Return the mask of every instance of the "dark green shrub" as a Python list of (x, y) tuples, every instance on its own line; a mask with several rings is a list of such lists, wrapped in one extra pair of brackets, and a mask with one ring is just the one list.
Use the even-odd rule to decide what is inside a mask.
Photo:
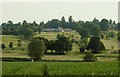
[(18, 40), (17, 42), (17, 46), (20, 47), (22, 46), (22, 44), (21, 40)]
[(83, 58), (85, 62), (92, 62), (97, 60), (97, 59), (93, 54), (92, 52), (86, 52), (84, 58)]
[(118, 41), (120, 41), (120, 33), (119, 31), (117, 37)]
[(13, 47), (13, 43), (11, 41), (9, 44), (10, 49), (11, 48)]
[(80, 47), (80, 52), (83, 53), (84, 52), (86, 48), (85, 45), (84, 45)]
[(6, 48), (5, 44), (1, 44), (1, 48), (3, 49)]
[(93, 53), (97, 53), (102, 50), (105, 50), (105, 47), (103, 43), (101, 42), (99, 37), (92, 37), (91, 36), (90, 41), (88, 44), (87, 48), (88, 50), (92, 50)]

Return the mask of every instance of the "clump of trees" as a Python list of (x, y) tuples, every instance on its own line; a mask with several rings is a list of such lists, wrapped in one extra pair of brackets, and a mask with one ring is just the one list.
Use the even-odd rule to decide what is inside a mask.
[(30, 24), (26, 21), (24, 20), (20, 28), (20, 34), (22, 34), (23, 35), (25, 39), (29, 39), (33, 37), (33, 32), (36, 32), (35, 28), (31, 27), (35, 24), (36, 24), (34, 21), (34, 24)]
[(62, 34), (58, 34), (57, 36), (57, 40), (50, 40), (50, 41), (47, 39), (43, 37), (37, 37), (35, 38), (42, 39), (44, 41), (46, 48), (45, 53), (47, 53), (47, 50), (51, 50), (51, 52), (52, 54), (54, 50), (56, 53), (62, 53), (67, 52), (72, 50), (72, 43), (68, 37), (66, 37)]
[(62, 53), (67, 52), (72, 50), (72, 44), (70, 40), (66, 37), (62, 35), (61, 34), (57, 40), (50, 40), (50, 41), (45, 38), (41, 37), (36, 37), (31, 40), (28, 46), (28, 51), (29, 49), (28, 54), (32, 59), (36, 60), (40, 60), (43, 55), (43, 54), (47, 52), (47, 50), (51, 50), (52, 54), (53, 52), (53, 50), (58, 53)]
[(72, 43), (69, 39), (69, 38), (66, 37), (62, 35), (60, 36), (59, 37), (55, 42), (55, 45), (53, 45), (57, 47), (54, 47), (56, 52), (62, 53), (67, 52), (72, 50)]
[(28, 55), (30, 56), (32, 60), (40, 60), (44, 54), (44, 52), (46, 49), (45, 43), (43, 42), (44, 41), (39, 39), (33, 38), (28, 45)]
[(106, 34), (106, 38), (115, 38), (116, 36), (115, 32), (109, 32)]
[(43, 21), (39, 23), (39, 24), (34, 21), (32, 23), (28, 23), (25, 19), (23, 22), (13, 23), (13, 22), (9, 20), (7, 23), (3, 23), (1, 24), (2, 30), (2, 34), (5, 35), (3, 34), (8, 35), (23, 35), (25, 39), (26, 38), (27, 39), (32, 37), (34, 32), (38, 32), (41, 33), (42, 29), (47, 28), (58, 28), (59, 26), (63, 28), (70, 28), (77, 31), (82, 37), (83, 38), (93, 36), (99, 36), (101, 31), (106, 32), (104, 31), (108, 31), (109, 28), (116, 29), (118, 28), (119, 30), (119, 25), (120, 25), (118, 22), (116, 25), (116, 22), (111, 20), (103, 19), (101, 21), (95, 18), (94, 17), (93, 21), (85, 21), (87, 22), (81, 21), (75, 21), (72, 16), (70, 16), (68, 17), (68, 21), (66, 21), (64, 15), (61, 19), (61, 20), (56, 19), (52, 19), (52, 20), (45, 23)]

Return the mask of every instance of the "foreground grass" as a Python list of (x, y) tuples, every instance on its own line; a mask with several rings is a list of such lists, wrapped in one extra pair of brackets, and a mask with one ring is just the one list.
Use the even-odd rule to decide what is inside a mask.
[(43, 75), (43, 70), (44, 70), (43, 66), (46, 65), (47, 65), (48, 69), (47, 67), (48, 73), (50, 75), (117, 75), (118, 73), (118, 61), (110, 61), (106, 62), (3, 62), (3, 68), (2, 66), (3, 73), (2, 71), (3, 75)]

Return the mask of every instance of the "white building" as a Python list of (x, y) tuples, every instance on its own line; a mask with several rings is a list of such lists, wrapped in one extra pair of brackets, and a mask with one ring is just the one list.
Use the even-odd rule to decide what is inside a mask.
[(67, 28), (68, 29), (63, 29), (63, 28), (59, 26), (58, 28), (48, 28), (41, 30), (44, 32), (68, 32), (73, 31), (71, 29)]

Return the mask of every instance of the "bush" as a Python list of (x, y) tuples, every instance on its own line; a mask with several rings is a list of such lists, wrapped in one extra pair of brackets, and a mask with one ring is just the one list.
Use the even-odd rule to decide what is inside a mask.
[(13, 47), (13, 43), (11, 41), (9, 44), (10, 49), (11, 48)]
[(22, 46), (22, 44), (21, 40), (18, 40), (17, 42), (17, 46), (20, 47)]
[(93, 54), (92, 52), (87, 52), (84, 57), (84, 61), (87, 62), (92, 62), (97, 60), (97, 59)]
[(1, 48), (3, 49), (6, 48), (5, 44), (1, 44)]
[(80, 51), (81, 53), (85, 51), (86, 48), (84, 44), (83, 46), (80, 47)]

